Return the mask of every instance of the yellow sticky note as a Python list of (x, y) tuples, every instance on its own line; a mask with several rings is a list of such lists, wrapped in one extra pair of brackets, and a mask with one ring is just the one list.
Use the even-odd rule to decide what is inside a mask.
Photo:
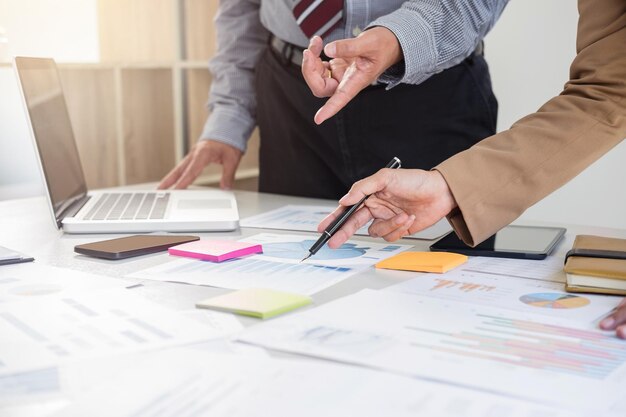
[(199, 308), (206, 308), (266, 319), (290, 311), (309, 304), (312, 302), (311, 298), (303, 295), (267, 289), (245, 289), (236, 291), (230, 293), (204, 300), (195, 305)]
[(447, 252), (403, 252), (380, 262), (375, 265), (377, 268), (398, 270), (424, 272), (444, 273), (466, 262), (468, 257), (464, 255)]

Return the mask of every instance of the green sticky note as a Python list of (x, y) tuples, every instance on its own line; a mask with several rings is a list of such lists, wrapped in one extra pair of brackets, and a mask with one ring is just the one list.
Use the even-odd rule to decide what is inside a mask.
[(311, 298), (303, 295), (267, 289), (244, 289), (208, 299), (197, 303), (195, 307), (212, 309), (265, 319), (279, 315), (312, 303)]

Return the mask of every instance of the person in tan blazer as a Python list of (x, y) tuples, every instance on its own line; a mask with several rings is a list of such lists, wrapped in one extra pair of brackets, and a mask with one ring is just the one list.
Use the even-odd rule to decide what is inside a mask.
[[(469, 149), (446, 160), (431, 171), (411, 170), (383, 170), (354, 184), (349, 193), (340, 200), (340, 207), (319, 225), (322, 231), (345, 206), (354, 205), (363, 195), (374, 194), (329, 243), (330, 247), (338, 247), (363, 225), (374, 218), (369, 234), (392, 241), (426, 228), (446, 216), (457, 234), (468, 245), (476, 245), (516, 219), (528, 208), (569, 181), (626, 137), (626, 0), (578, 0), (579, 18), (577, 37), (577, 55), (570, 68), (570, 79), (561, 93), (543, 105), (538, 111), (519, 120), (510, 129), (485, 139)], [(364, 74), (366, 68), (375, 76), (380, 69), (375, 66), (385, 54), (397, 52), (389, 43), (369, 44), (359, 50), (358, 46), (336, 44), (327, 48), (339, 62), (330, 65), (317, 62), (318, 46), (312, 42), (310, 61), (303, 69), (305, 77), (315, 94), (316, 77), (328, 70), (343, 71), (348, 75), (335, 90), (325, 95), (331, 96), (321, 111), (326, 118), (331, 117), (353, 97), (361, 86), (371, 82)], [(626, 339), (626, 303), (600, 324), (604, 329), (616, 329), (619, 336)], [(341, 57), (345, 46), (351, 51), (348, 58)]]

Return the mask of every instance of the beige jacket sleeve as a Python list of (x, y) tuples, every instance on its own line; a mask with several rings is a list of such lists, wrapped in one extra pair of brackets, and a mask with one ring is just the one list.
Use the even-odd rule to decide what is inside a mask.
[(448, 159), (435, 168), (444, 176), (458, 204), (458, 208), (448, 215), (448, 219), (459, 236), (468, 244), (473, 246), (481, 242), (517, 218), (529, 207), (566, 183), (624, 139), (626, 135), (626, 0), (578, 0), (579, 16), (577, 43), (577, 55), (570, 69), (570, 78), (561, 94), (547, 102), (536, 112), (516, 122), (510, 129), (483, 140), (471, 148)]

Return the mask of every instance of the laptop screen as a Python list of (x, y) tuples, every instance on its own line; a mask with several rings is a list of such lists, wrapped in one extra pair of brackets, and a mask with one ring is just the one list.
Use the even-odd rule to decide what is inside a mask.
[(62, 214), (70, 205), (85, 195), (87, 191), (86, 184), (73, 133), (60, 80), (55, 63), (52, 59), (28, 58), (17, 57), (15, 61), (17, 70), (31, 123), (45, 179), (46, 184), (57, 223), (61, 221)]

